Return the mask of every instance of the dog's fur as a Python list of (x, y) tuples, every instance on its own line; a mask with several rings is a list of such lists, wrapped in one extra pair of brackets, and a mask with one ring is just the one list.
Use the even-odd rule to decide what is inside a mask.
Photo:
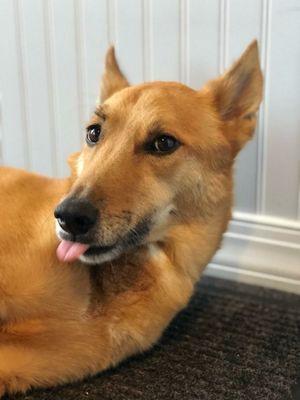
[[(171, 320), (189, 301), (194, 287), (204, 268), (218, 248), (231, 215), (233, 161), (238, 152), (252, 135), (256, 124), (256, 115), (262, 96), (262, 76), (259, 65), (257, 43), (253, 42), (230, 70), (198, 91), (174, 82), (154, 82), (131, 87), (117, 65), (112, 48), (108, 51), (102, 85), (101, 102), (90, 123), (103, 123), (103, 138), (95, 147), (84, 146), (83, 151), (70, 157), (71, 177), (67, 179), (50, 179), (15, 169), (1, 168), (0, 227), (0, 394), (24, 391), (31, 387), (46, 387), (82, 378), (117, 364), (126, 357), (149, 348), (159, 337)], [(99, 210), (102, 216), (97, 226), (97, 239), (103, 246), (136, 231), (136, 242), (123, 252), (109, 254), (104, 263), (99, 260), (69, 263), (59, 263), (55, 252), (59, 242), (55, 232), (54, 209), (61, 199), (69, 195), (88, 198)], [(148, 136), (162, 131), (170, 133), (183, 144), (171, 155), (159, 156), (146, 153), (143, 146)], [(137, 226), (142, 227), (142, 237)]]

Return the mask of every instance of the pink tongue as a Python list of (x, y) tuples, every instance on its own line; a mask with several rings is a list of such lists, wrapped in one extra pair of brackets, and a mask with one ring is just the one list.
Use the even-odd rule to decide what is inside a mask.
[(63, 262), (70, 262), (74, 261), (80, 257), (89, 247), (89, 245), (75, 242), (65, 241), (67, 240), (62, 240), (57, 249), (56, 253), (59, 260)]

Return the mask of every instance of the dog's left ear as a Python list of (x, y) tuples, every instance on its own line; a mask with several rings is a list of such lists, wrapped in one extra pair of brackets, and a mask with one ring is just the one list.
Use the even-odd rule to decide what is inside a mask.
[(234, 156), (251, 137), (254, 131), (256, 123), (256, 113), (262, 100), (263, 82), (262, 72), (260, 68), (257, 41), (255, 39), (248, 47), (242, 55), (224, 75), (208, 84), (206, 88), (212, 92), (214, 102), (221, 119), (224, 133), (232, 146)]
[(121, 71), (116, 59), (115, 54), (114, 48), (112, 45), (108, 50), (106, 54), (105, 63), (105, 68), (101, 83), (100, 90), (101, 94), (100, 95), (101, 104), (103, 102), (112, 95), (116, 92), (130, 85), (127, 80)]

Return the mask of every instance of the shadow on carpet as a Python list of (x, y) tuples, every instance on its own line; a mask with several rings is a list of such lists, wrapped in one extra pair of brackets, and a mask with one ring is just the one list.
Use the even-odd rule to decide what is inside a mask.
[(118, 367), (81, 382), (47, 390), (36, 390), (24, 395), (10, 396), (6, 400), (62, 400), (66, 399), (79, 400), (155, 400), (159, 399), (194, 400), (300, 400), (300, 386), (296, 386), (299, 378), (300, 354), (300, 296), (222, 280), (204, 277), (201, 281), (196, 292), (187, 309), (178, 315), (157, 345), (145, 354), (129, 359)]

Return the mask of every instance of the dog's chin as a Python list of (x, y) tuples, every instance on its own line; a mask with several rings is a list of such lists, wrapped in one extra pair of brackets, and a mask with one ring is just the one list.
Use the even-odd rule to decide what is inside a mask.
[(107, 250), (105, 250), (101, 247), (97, 248), (98, 247), (93, 247), (89, 249), (83, 254), (79, 257), (79, 260), (84, 263), (92, 265), (105, 263), (106, 262), (114, 260), (122, 254), (122, 248), (119, 247), (121, 246), (110, 246), (111, 248)]

